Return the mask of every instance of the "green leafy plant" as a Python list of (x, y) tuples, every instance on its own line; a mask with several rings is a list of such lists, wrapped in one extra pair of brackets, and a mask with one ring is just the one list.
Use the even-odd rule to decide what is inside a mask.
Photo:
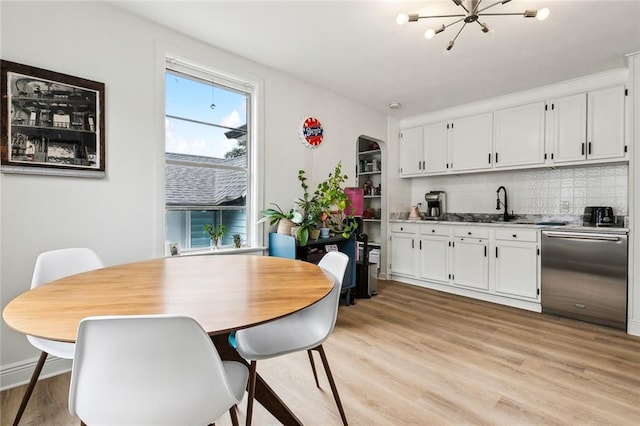
[(260, 212), (263, 216), (257, 223), (262, 223), (268, 221), (271, 226), (276, 225), (282, 219), (286, 219), (291, 221), (296, 224), (300, 224), (303, 220), (303, 216), (299, 213), (292, 209), (285, 213), (277, 204), (271, 203), (275, 208), (266, 209)]
[(211, 224), (205, 224), (203, 228), (204, 232), (208, 233), (213, 243), (213, 246), (216, 247), (218, 246), (218, 241), (223, 238), (224, 234), (227, 230), (226, 226), (222, 224), (215, 225)]
[(352, 232), (357, 228), (357, 224), (353, 219), (353, 215), (345, 216), (343, 212), (346, 207), (351, 203), (344, 190), (343, 186), (349, 177), (341, 171), (341, 162), (338, 162), (333, 172), (328, 175), (327, 179), (319, 183), (314, 195), (318, 199), (323, 212), (327, 217), (322, 220), (325, 226), (328, 224), (332, 231), (341, 233), (344, 238), (349, 238)]

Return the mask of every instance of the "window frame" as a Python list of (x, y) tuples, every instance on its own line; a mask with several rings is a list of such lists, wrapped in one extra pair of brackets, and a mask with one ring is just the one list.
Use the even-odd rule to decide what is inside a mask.
[[(261, 249), (260, 245), (261, 239), (253, 219), (257, 214), (259, 203), (261, 197), (258, 183), (262, 181), (260, 177), (263, 173), (262, 164), (258, 161), (259, 141), (258, 136), (259, 115), (258, 106), (262, 87), (261, 83), (253, 79), (234, 77), (208, 66), (197, 65), (193, 62), (171, 56), (166, 54), (162, 72), (163, 98), (165, 102), (162, 109), (163, 129), (163, 171), (167, 164), (172, 164), (219, 169), (237, 170), (247, 174), (245, 205), (244, 209), (246, 217), (246, 238), (245, 245), (241, 250), (252, 249)], [(214, 126), (221, 128), (225, 127), (218, 124), (203, 122), (182, 117), (174, 117), (167, 114), (166, 105), (166, 90), (165, 81), (170, 71), (206, 84), (212, 83), (217, 87), (247, 95), (246, 124), (247, 128), (246, 159), (246, 167), (223, 165), (213, 165), (204, 163), (176, 160), (166, 160), (166, 128), (164, 124), (168, 117), (180, 120), (192, 121), (196, 123)], [(214, 210), (225, 209), (226, 206), (190, 206), (184, 209), (170, 209), (167, 205), (165, 180), (163, 195), (163, 233), (166, 240), (166, 215), (168, 210), (183, 210), (188, 212), (185, 227), (190, 230), (191, 216), (191, 210)], [(184, 247), (185, 251), (195, 252), (205, 250), (202, 248), (196, 248)], [(185, 234), (187, 241), (191, 241), (191, 235), (189, 231)], [(166, 180), (166, 173), (162, 176)]]

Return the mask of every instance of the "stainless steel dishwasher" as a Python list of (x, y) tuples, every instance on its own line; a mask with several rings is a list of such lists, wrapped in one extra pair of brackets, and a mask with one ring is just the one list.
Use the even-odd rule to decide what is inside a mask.
[(628, 251), (627, 232), (608, 228), (604, 231), (580, 229), (572, 230), (543, 230), (541, 248), (541, 303), (543, 312), (619, 328), (626, 330), (627, 312), (627, 289)]

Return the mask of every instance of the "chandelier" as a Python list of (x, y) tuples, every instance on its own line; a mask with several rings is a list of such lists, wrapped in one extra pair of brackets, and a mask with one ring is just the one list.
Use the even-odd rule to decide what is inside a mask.
[(409, 14), (401, 13), (397, 16), (396, 21), (398, 25), (402, 25), (408, 22), (416, 22), (420, 19), (435, 18), (459, 18), (450, 23), (436, 28), (431, 28), (425, 31), (424, 36), (427, 39), (431, 39), (437, 34), (441, 33), (447, 28), (458, 23), (463, 22), (462, 26), (454, 37), (449, 43), (446, 49), (448, 52), (452, 49), (456, 40), (466, 25), (474, 22), (479, 25), (483, 33), (488, 33), (490, 30), (486, 24), (478, 20), (483, 16), (499, 16), (518, 15), (527, 18), (535, 18), (541, 21), (545, 19), (549, 16), (549, 9), (545, 8), (537, 10), (526, 10), (522, 13), (486, 13), (485, 11), (499, 4), (505, 4), (512, 0), (502, 0), (492, 3), (485, 7), (481, 7), (483, 0), (452, 0), (455, 4), (463, 9), (465, 13), (444, 15), (422, 16), (418, 14)]

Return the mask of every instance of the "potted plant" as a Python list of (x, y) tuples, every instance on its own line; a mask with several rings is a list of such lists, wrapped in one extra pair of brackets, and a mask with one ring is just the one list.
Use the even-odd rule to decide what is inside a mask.
[(241, 235), (236, 233), (236, 234), (233, 235), (233, 242), (234, 248), (241, 248), (242, 241), (241, 239)]
[(328, 227), (335, 232), (341, 233), (344, 238), (349, 238), (352, 232), (357, 228), (357, 224), (353, 219), (353, 215), (344, 215), (344, 210), (350, 202), (342, 186), (348, 178), (347, 174), (342, 174), (341, 167), (341, 161), (336, 166), (333, 173), (330, 173), (327, 179), (319, 184), (314, 194), (319, 200), (320, 205), (322, 206), (323, 212), (326, 216), (322, 221), (324, 227)]
[(291, 234), (291, 228), (302, 223), (304, 217), (293, 209), (292, 209), (285, 213), (277, 204), (271, 203), (275, 208), (266, 209), (260, 212), (263, 216), (257, 223), (260, 223), (268, 221), (271, 226), (278, 225), (277, 231), (276, 232), (289, 235)]
[(218, 244), (224, 235), (224, 234), (227, 229), (223, 224), (214, 225), (212, 224), (205, 224), (203, 228), (204, 232), (208, 233), (211, 239), (212, 244), (212, 248), (220, 248)]
[(320, 237), (320, 232), (319, 225), (322, 213), (322, 209), (319, 203), (314, 203), (309, 205), (309, 207), (305, 214), (302, 222), (298, 227), (296, 231), (296, 236), (299, 240), (300, 246), (305, 246), (309, 239), (316, 240)]
[(307, 183), (306, 172), (300, 169), (297, 176), (303, 190), (303, 197), (296, 200), (296, 204), (299, 206), (303, 213), (303, 221), (298, 228), (296, 235), (300, 242), (301, 246), (305, 246), (309, 238), (317, 240), (320, 235), (319, 223), (323, 212), (318, 195), (309, 193), (309, 187)]

